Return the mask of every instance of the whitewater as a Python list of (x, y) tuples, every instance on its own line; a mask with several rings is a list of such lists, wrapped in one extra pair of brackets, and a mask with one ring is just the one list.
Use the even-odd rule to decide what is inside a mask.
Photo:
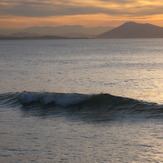
[(61, 40), (0, 40), (0, 147), (0, 162), (35, 162), (42, 163), (46, 162), (83, 163), (88, 162), (92, 163), (96, 162), (100, 163), (107, 162), (114, 163), (163, 162), (163, 55), (163, 39), (69, 39)]

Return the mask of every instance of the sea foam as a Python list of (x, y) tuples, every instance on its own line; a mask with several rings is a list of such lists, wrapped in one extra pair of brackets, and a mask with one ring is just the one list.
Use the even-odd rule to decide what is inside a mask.
[(36, 102), (42, 103), (43, 104), (47, 104), (54, 103), (59, 106), (64, 107), (81, 103), (89, 99), (89, 97), (88, 95), (76, 94), (75, 93), (73, 94), (54, 93), (43, 93), (27, 92), (23, 92), (19, 94), (19, 101), (23, 104), (30, 104)]

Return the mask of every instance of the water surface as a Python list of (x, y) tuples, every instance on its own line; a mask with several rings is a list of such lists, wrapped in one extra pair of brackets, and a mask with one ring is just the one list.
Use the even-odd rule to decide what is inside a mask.
[(106, 162), (116, 163), (121, 162), (125, 163), (138, 162), (163, 162), (163, 120), (163, 58), (163, 39), (111, 39), (107, 40), (12, 40), (0, 41), (0, 131), (0, 162), (58, 162), (83, 163), (88, 162), (92, 163), (97, 162), (101, 163)]

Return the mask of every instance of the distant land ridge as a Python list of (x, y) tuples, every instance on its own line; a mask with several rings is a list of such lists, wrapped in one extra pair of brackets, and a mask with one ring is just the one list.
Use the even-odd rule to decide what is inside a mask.
[(44, 36), (62, 37), (73, 38), (91, 38), (95, 37), (100, 34), (110, 30), (111, 29), (113, 29), (113, 27), (108, 26), (104, 26), (90, 27), (90, 28), (78, 25), (66, 25), (62, 26), (58, 26), (50, 27), (46, 26), (40, 27), (39, 26), (31, 27), (20, 29), (0, 29), (0, 36), (14, 37), (17, 38), (35, 37)]
[(9, 39), (93, 39), (99, 39), (99, 38), (103, 39), (134, 38), (163, 38), (163, 27), (160, 27), (155, 25), (144, 23), (146, 24), (138, 23), (130, 21), (123, 24), (115, 28), (114, 28), (107, 26), (106, 27), (102, 26), (90, 28), (88, 28), (78, 25), (74, 25), (70, 26), (66, 25), (65, 26), (47, 27), (31, 27), (22, 29), (12, 30), (10, 32), (12, 33), (8, 33), (9, 31), (4, 29), (0, 29), (0, 40)]
[(132, 22), (127, 22), (117, 27), (112, 29), (112, 30), (105, 32), (97, 36), (97, 38), (163, 38), (163, 27), (155, 26), (157, 25), (148, 24), (144, 24)]

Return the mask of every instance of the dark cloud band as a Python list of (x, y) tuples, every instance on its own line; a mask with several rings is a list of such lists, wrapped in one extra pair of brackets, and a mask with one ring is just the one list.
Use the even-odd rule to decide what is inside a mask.
[[(52, 16), (75, 15), (96, 14), (100, 13), (112, 15), (121, 15), (136, 16), (158, 14), (162, 14), (162, 8), (163, 6), (136, 6), (133, 8), (126, 8), (121, 4), (126, 4), (136, 2), (136, 0), (131, 1), (127, 0), (100, 0), (98, 1), (105, 2), (110, 2), (122, 5), (122, 7), (119, 7), (119, 9), (115, 8), (107, 7), (109, 8), (104, 7), (90, 6), (79, 6), (71, 5), (71, 3), (63, 3), (63, 1), (69, 2), (67, 1), (69, 0), (63, 0), (61, 5), (55, 4), (50, 1), (40, 0), (41, 1), (35, 0), (30, 2), (26, 0), (16, 1), (2, 0), (0, 3), (0, 14), (3, 15), (13, 15), (17, 16), (34, 17), (43, 17)], [(8, 3), (8, 5), (4, 5), (4, 3)]]

